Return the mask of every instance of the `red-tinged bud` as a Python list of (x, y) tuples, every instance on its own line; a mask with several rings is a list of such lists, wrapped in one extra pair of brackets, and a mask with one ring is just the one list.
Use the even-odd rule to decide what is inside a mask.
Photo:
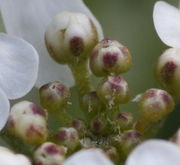
[(64, 161), (67, 150), (64, 146), (60, 146), (55, 144), (51, 142), (47, 142), (45, 143), (44, 143), (35, 150), (34, 155), (34, 165), (62, 165), (63, 161)]
[(154, 122), (162, 119), (166, 116), (171, 112), (173, 111), (175, 104), (173, 99), (170, 94), (169, 95), (166, 91), (159, 89), (152, 88), (152, 89), (147, 90), (146, 92), (140, 95), (137, 101), (139, 105), (140, 112), (143, 118), (144, 118), (149, 121)]
[(110, 107), (115, 105), (120, 104), (126, 103), (129, 99), (130, 95), (130, 93), (129, 89), (128, 84), (124, 79), (123, 77), (119, 76), (110, 76), (106, 78), (105, 78), (99, 82), (98, 86), (97, 87), (97, 94), (100, 99), (107, 105)]
[(23, 101), (14, 105), (11, 109), (11, 110), (8, 122), (8, 128), (10, 132), (18, 136), (28, 143), (30, 144), (37, 145), (42, 143), (46, 140), (48, 132), (47, 129), (46, 125), (47, 121), (47, 114), (46, 110), (43, 109), (36, 105), (31, 102), (27, 101)]
[(122, 73), (126, 72), (130, 69), (132, 62), (132, 58), (130, 53), (128, 49), (117, 41), (108, 39), (104, 39), (96, 45), (96, 46), (93, 50), (90, 60), (90, 67), (92, 71), (96, 76), (101, 77), (113, 74), (117, 74), (118, 75)]

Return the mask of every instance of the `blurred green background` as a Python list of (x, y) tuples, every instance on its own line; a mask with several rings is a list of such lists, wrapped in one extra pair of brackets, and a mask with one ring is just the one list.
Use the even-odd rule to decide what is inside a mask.
[[(123, 75), (127, 80), (132, 91), (132, 98), (139, 93), (144, 92), (146, 89), (154, 87), (159, 87), (154, 77), (153, 70), (154, 65), (158, 57), (167, 47), (161, 42), (156, 33), (153, 24), (152, 15), (154, 3), (157, 2), (154, 0), (84, 0), (84, 1), (98, 19), (102, 26), (104, 31), (105, 37), (115, 39), (119, 41), (128, 47), (132, 55), (133, 59), (133, 68), (127, 73)], [(167, 120), (164, 127), (160, 131), (159, 137), (168, 137), (173, 134), (176, 129), (180, 126), (180, 112), (177, 107), (173, 113)], [(121, 108), (125, 111), (131, 111), (135, 113), (137, 112), (137, 106), (133, 103), (129, 103)], [(177, 1), (167, 0), (166, 1), (174, 5), (177, 5)], [(0, 31), (4, 30), (3, 29), (2, 22), (0, 22)]]

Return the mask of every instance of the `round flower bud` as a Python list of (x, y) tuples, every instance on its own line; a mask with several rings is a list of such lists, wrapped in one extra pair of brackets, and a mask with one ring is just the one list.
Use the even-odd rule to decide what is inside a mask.
[(180, 98), (180, 49), (175, 48), (172, 48), (168, 49), (160, 56), (156, 65), (156, 75), (158, 80), (165, 89), (169, 92), (176, 98)]
[(93, 23), (87, 16), (81, 13), (75, 13), (65, 12), (56, 16), (56, 17), (51, 23), (48, 27), (45, 34), (45, 38), (46, 46), (52, 58), (57, 62), (61, 64), (68, 64), (72, 62), (76, 62), (78, 57), (79, 58), (87, 58), (88, 55), (90, 51), (95, 45), (98, 41), (98, 36), (95, 25)]
[(126, 103), (129, 99), (130, 94), (128, 85), (126, 81), (125, 81), (123, 77), (119, 76), (109, 76), (100, 81), (97, 87), (97, 94), (98, 96), (104, 103), (109, 105), (109, 107), (113, 106), (117, 104), (121, 104)]
[(133, 117), (131, 113), (127, 112), (119, 112), (115, 114), (115, 119), (114, 119), (116, 126), (117, 127), (121, 130), (123, 131), (131, 128), (133, 124)]
[(104, 105), (101, 101), (97, 95), (97, 94), (94, 90), (93, 92), (87, 93), (87, 94), (83, 96), (82, 101), (82, 107), (86, 115), (91, 118), (95, 116), (100, 112), (101, 112), (104, 107), (103, 105)]
[(50, 112), (54, 111), (57, 112), (61, 111), (67, 104), (68, 101), (70, 96), (70, 92), (68, 88), (64, 85), (62, 83), (55, 81), (57, 82), (52, 82), (44, 85), (40, 88), (39, 92), (40, 96), (40, 101), (41, 105), (45, 108)]
[(34, 165), (62, 165), (63, 161), (64, 161), (67, 150), (65, 147), (57, 145), (51, 142), (47, 142), (43, 144), (35, 150), (34, 155)]
[(71, 126), (77, 130), (80, 137), (83, 137), (84, 136), (86, 132), (86, 128), (85, 123), (81, 120), (73, 120), (72, 119)]
[(120, 74), (128, 71), (130, 68), (132, 64), (132, 58), (130, 53), (126, 47), (121, 44), (117, 41), (108, 39), (104, 39), (100, 43), (99, 42), (93, 50), (90, 60), (90, 67), (92, 71), (96, 76), (101, 77), (108, 75), (115, 74), (119, 75)]
[(166, 91), (159, 89), (152, 88), (152, 89), (147, 90), (146, 92), (141, 95), (138, 101), (139, 106), (141, 115), (147, 120), (153, 122), (160, 120), (173, 111), (174, 107), (175, 104), (173, 99), (170, 94), (169, 95)]
[(30, 144), (37, 145), (42, 143), (46, 140), (48, 132), (47, 129), (46, 125), (47, 117), (47, 112), (43, 109), (39, 107), (31, 102), (27, 101), (23, 101), (14, 105), (11, 109), (11, 110), (8, 122), (8, 129), (14, 134), (18, 136), (28, 143)]
[(61, 128), (56, 132), (54, 137), (56, 142), (61, 145), (63, 145), (67, 147), (68, 149), (68, 153), (70, 150), (70, 152), (75, 150), (79, 145), (80, 143), (78, 133), (76, 129), (69, 127), (71, 128), (63, 127)]
[(96, 135), (101, 136), (105, 134), (107, 134), (109, 129), (108, 128), (108, 124), (107, 119), (105, 115), (106, 114), (102, 114), (100, 115), (99, 115), (92, 119), (92, 121), (90, 123), (90, 128), (92, 132)]
[(120, 149), (124, 155), (128, 155), (129, 152), (137, 145), (142, 141), (142, 136), (138, 131), (134, 130), (129, 130), (125, 132), (124, 132), (121, 137), (120, 144)]

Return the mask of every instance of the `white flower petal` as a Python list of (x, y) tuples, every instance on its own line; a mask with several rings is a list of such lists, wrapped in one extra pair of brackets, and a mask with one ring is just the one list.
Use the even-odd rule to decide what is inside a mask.
[(69, 86), (73, 86), (74, 82), (72, 78), (71, 73), (67, 66), (63, 66), (56, 63), (49, 56), (45, 47), (44, 40), (44, 35), (46, 27), (57, 14), (64, 11), (77, 12), (81, 12), (91, 17), (98, 29), (100, 40), (103, 36), (102, 30), (98, 22), (89, 10), (84, 4), (81, 0), (31, 0), (27, 1), (23, 0), (1, 0), (0, 4), (2, 15), (5, 25), (7, 32), (10, 34), (18, 35), (31, 43), (38, 51), (40, 55), (40, 63), (39, 74), (38, 79), (36, 84), (38, 87), (42, 85), (51, 81), (58, 80), (62, 82), (67, 84)]
[(36, 51), (30, 44), (23, 40), (19, 38), (2, 33), (0, 33), (0, 83), (0, 87), (6, 94), (9, 99), (15, 99), (23, 96), (31, 90), (35, 83), (37, 78), (39, 60), (38, 55)]
[(0, 147), (0, 164), (3, 165), (31, 165), (31, 163), (28, 158), (23, 155), (19, 154), (15, 154), (6, 148), (4, 147)]
[(160, 38), (166, 45), (177, 48), (180, 48), (180, 10), (172, 6), (165, 2), (161, 1), (158, 2), (157, 1), (154, 7), (153, 17), (154, 23), (155, 28)]
[(10, 104), (8, 99), (5, 93), (0, 89), (0, 101), (1, 99), (0, 104), (0, 130), (2, 130), (6, 123), (8, 119), (9, 115), (10, 108)]
[(97, 149), (88, 149), (86, 150), (82, 150), (69, 157), (63, 164), (64, 165), (86, 165), (84, 164), (89, 165), (113, 165), (113, 163), (103, 154), (101, 150)]
[(174, 144), (170, 142), (163, 140), (150, 140), (141, 144), (133, 150), (131, 154), (129, 156), (126, 162), (126, 165), (179, 165), (180, 163), (180, 148), (178, 147)]

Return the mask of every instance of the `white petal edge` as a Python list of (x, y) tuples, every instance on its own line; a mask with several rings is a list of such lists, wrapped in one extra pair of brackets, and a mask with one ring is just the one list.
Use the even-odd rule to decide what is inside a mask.
[(149, 140), (145, 142), (136, 147), (129, 156), (127, 160), (125, 165), (179, 165), (180, 163), (180, 148), (174, 144), (170, 142), (163, 140)]
[(173, 6), (168, 4), (168, 3), (161, 1), (157, 1), (154, 6), (153, 17), (154, 25), (157, 33), (161, 40), (167, 45), (171, 47), (180, 48), (180, 10)]
[(10, 108), (10, 104), (8, 99), (5, 93), (0, 89), (0, 101), (1, 99), (0, 104), (0, 130), (2, 130), (6, 124), (9, 116)]
[(63, 164), (64, 165), (86, 165), (84, 164), (89, 165), (114, 165), (105, 155), (101, 150), (97, 149), (88, 149), (86, 150), (82, 150), (74, 154), (67, 159)]
[(21, 39), (14, 36), (11, 36), (4, 33), (0, 33), (0, 84), (0, 88), (5, 92), (8, 99), (16, 99), (21, 97), (28, 93), (31, 90), (35, 83), (37, 79), (38, 70), (39, 58), (37, 51), (27, 42)]
[(16, 35), (22, 37), (33, 45), (38, 51), (40, 56), (40, 60), (39, 75), (36, 84), (37, 87), (41, 87), (40, 86), (51, 81), (59, 80), (60, 81), (68, 86), (72, 86), (74, 83), (70, 70), (67, 66), (60, 65), (53, 61), (50, 57), (45, 47), (44, 40), (44, 36), (45, 30), (47, 26), (55, 16), (61, 12), (67, 11), (74, 12), (81, 12), (87, 15), (93, 20), (96, 25), (99, 35), (100, 41), (103, 37), (102, 29), (99, 23), (90, 11), (85, 5), (82, 0), (32, 0), (28, 1), (20, 0), (1, 0), (0, 7), (6, 30), (10, 34)]
[(30, 160), (23, 155), (19, 154), (15, 154), (6, 148), (4, 147), (0, 147), (0, 164), (3, 165), (31, 165), (31, 164)]

